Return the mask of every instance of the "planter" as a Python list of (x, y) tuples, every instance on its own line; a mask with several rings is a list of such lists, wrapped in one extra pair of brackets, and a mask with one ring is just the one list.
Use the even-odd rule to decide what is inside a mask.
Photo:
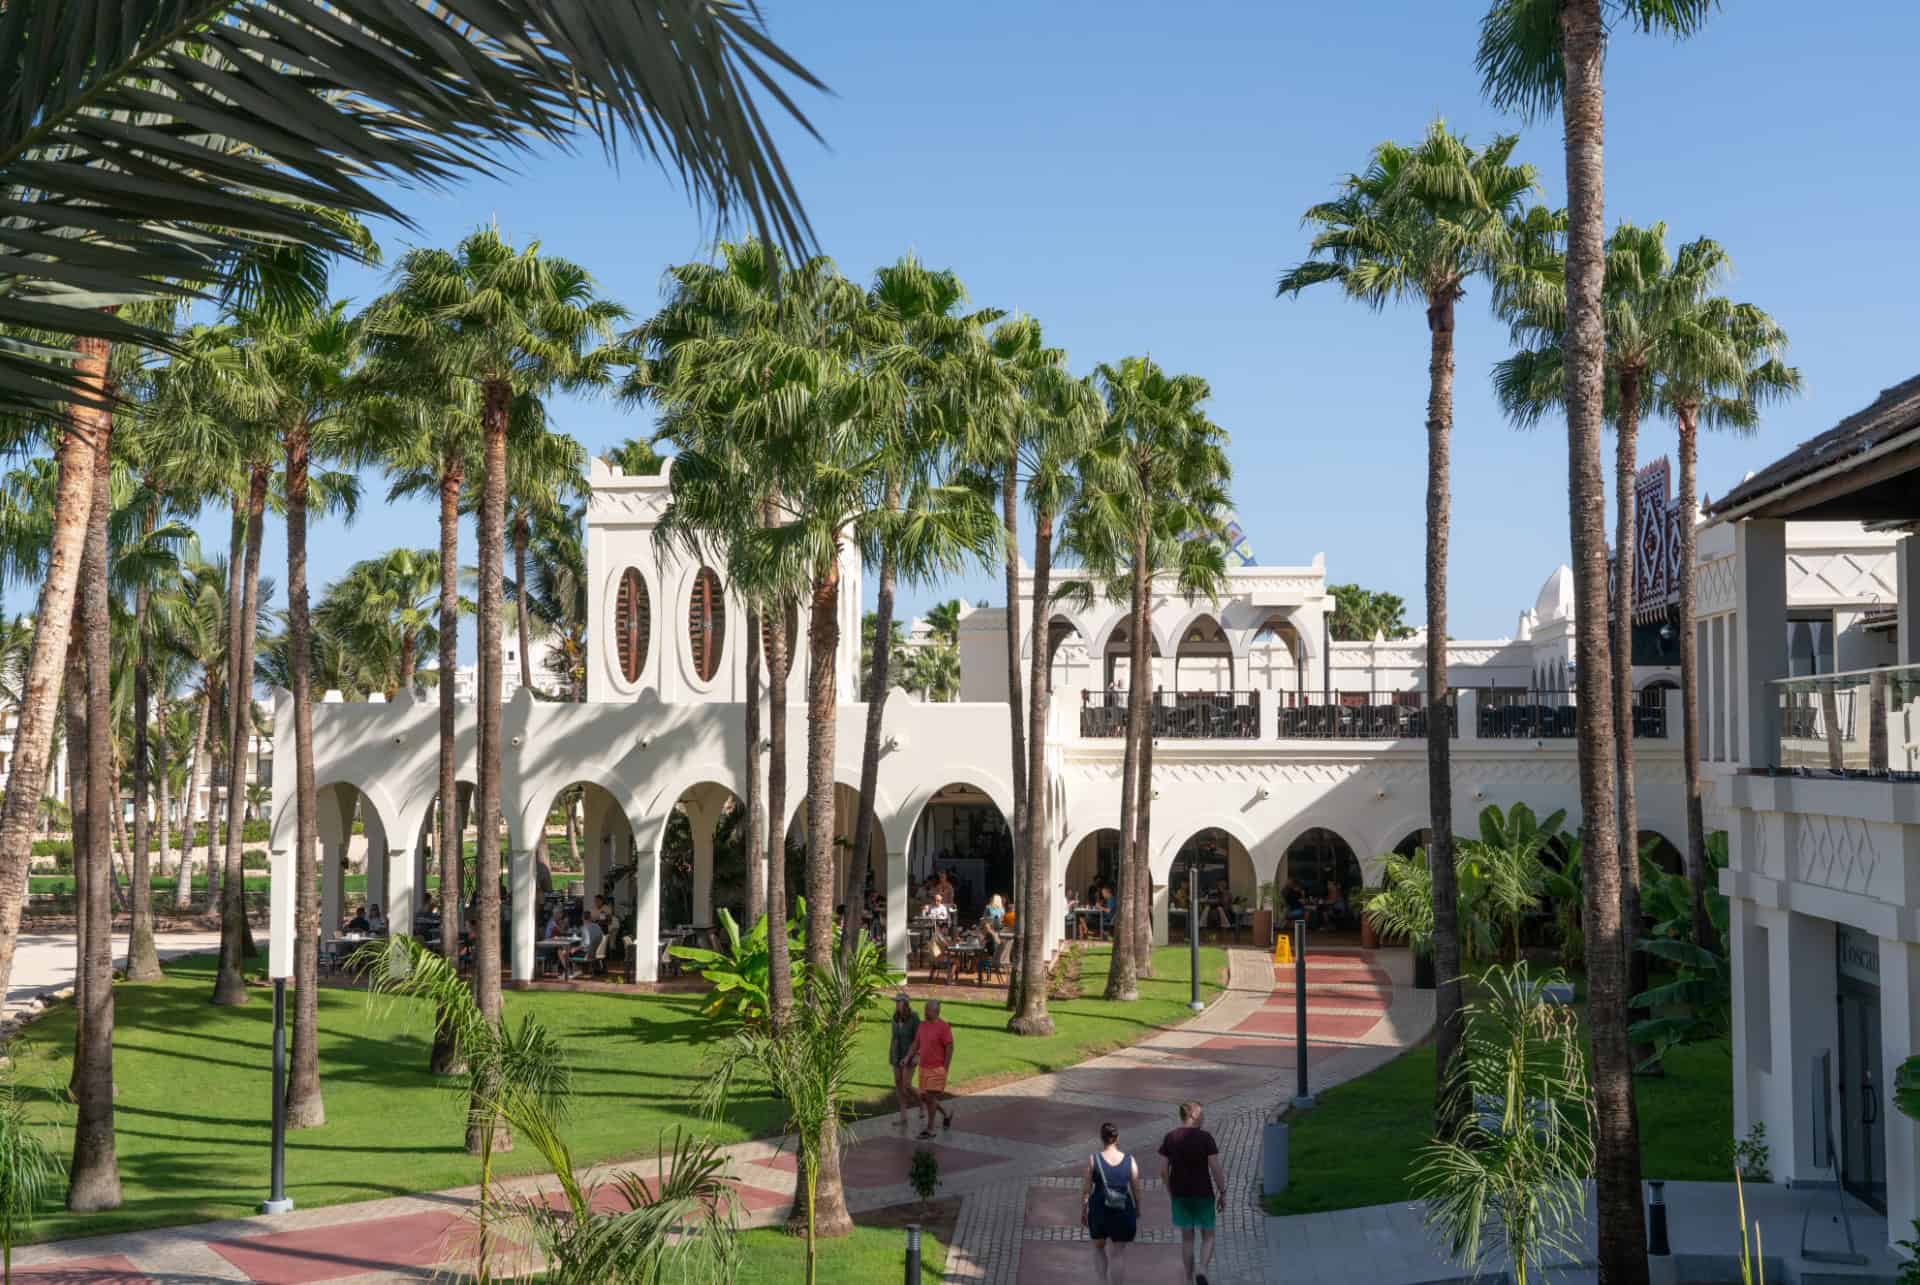
[(1264, 949), (1271, 950), (1273, 942), (1274, 922), (1274, 911), (1269, 908), (1262, 908), (1254, 911), (1252, 918), (1252, 933), (1254, 941)]
[(1413, 984), (1416, 990), (1435, 990), (1437, 985), (1435, 960), (1431, 954), (1415, 951), (1413, 958)]
[(1380, 943), (1378, 935), (1370, 919), (1363, 915), (1360, 921), (1360, 944), (1363, 949), (1377, 949)]

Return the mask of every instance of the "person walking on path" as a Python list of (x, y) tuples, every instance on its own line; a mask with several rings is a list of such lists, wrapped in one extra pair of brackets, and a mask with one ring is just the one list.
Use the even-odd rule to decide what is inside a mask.
[(953, 1037), (950, 1025), (940, 1018), (940, 1000), (928, 999), (924, 1015), (914, 1035), (913, 1063), (918, 1067), (919, 1095), (925, 1114), (924, 1128), (917, 1137), (923, 1139), (932, 1139), (936, 1111), (942, 1116), (944, 1129), (951, 1131), (952, 1113), (939, 1101), (945, 1092), (953, 1051)]
[(1124, 1249), (1136, 1239), (1140, 1201), (1140, 1176), (1135, 1158), (1119, 1149), (1117, 1128), (1109, 1122), (1100, 1125), (1101, 1152), (1089, 1157), (1089, 1164), (1083, 1176), (1082, 1220), (1094, 1248), (1098, 1280), (1109, 1285), (1121, 1285)]
[[(1179, 1106), (1180, 1127), (1166, 1134), (1158, 1150), (1163, 1159), (1162, 1178), (1169, 1192), (1173, 1226), (1180, 1231), (1185, 1279), (1193, 1285), (1209, 1285), (1207, 1274), (1215, 1249), (1216, 1213), (1225, 1209), (1226, 1185), (1215, 1138), (1202, 1127), (1204, 1112), (1200, 1103), (1188, 1100)], [(1197, 1259), (1195, 1242), (1196, 1232), (1200, 1240)]]
[(915, 1048), (915, 1037), (921, 1021), (912, 1008), (910, 993), (903, 989), (896, 994), (896, 1003), (891, 1022), (889, 1060), (892, 1069), (898, 1109), (897, 1128), (904, 1130), (908, 1123), (908, 1111), (918, 1100), (912, 1086), (912, 1060)]

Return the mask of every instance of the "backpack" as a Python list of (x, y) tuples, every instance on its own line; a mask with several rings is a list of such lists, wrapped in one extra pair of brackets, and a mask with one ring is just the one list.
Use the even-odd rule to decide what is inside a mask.
[[(1105, 1175), (1105, 1167), (1097, 1155), (1089, 1157), (1101, 1190), (1104, 1207), (1110, 1210), (1126, 1210), (1129, 1206), (1129, 1192), (1125, 1187), (1117, 1191), (1108, 1185)], [(1123, 1164), (1129, 1158), (1123, 1154)]]

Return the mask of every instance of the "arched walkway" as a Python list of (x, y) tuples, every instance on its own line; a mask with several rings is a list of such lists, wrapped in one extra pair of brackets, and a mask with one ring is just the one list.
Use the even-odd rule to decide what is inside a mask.
[(942, 785), (927, 798), (913, 826), (906, 853), (909, 878), (916, 885), (930, 879), (937, 869), (947, 872), (958, 889), (960, 915), (969, 921), (979, 916), (991, 896), (998, 894), (1011, 903), (1014, 892), (1013, 848), (1010, 821), (988, 789), (964, 780)]
[(751, 926), (743, 922), (747, 890), (746, 815), (743, 801), (724, 785), (708, 782), (687, 788), (673, 805), (663, 829), (660, 848), (661, 890), (658, 919), (663, 928), (685, 928), (700, 933), (718, 923), (717, 912), (724, 907), (744, 931)]
[[(625, 966), (627, 941), (658, 934), (656, 925), (641, 929), (637, 907), (651, 901), (654, 863), (640, 860), (634, 839), (634, 828), (623, 803), (601, 782), (576, 779), (556, 791), (528, 824), (535, 834), (524, 858), (517, 852), (513, 872), (513, 978), (531, 980), (538, 966), (535, 943), (556, 909), (568, 915), (591, 913), (597, 898), (603, 898), (617, 921), (606, 945), (605, 966)], [(548, 868), (543, 873), (533, 851), (544, 845)]]
[(1312, 827), (1290, 842), (1284, 857), (1282, 877), (1299, 883), (1311, 897), (1325, 897), (1331, 884), (1337, 883), (1350, 893), (1362, 886), (1362, 874), (1359, 861), (1351, 845), (1335, 831), (1324, 827)]
[(1091, 667), (1087, 641), (1071, 618), (1057, 613), (1049, 622), (1047, 641), (1048, 653), (1048, 691), (1053, 692), (1070, 692), (1077, 688), (1090, 689), (1097, 687), (1096, 677)]
[(1230, 643), (1216, 618), (1204, 612), (1182, 627), (1176, 647), (1171, 685), (1177, 692), (1207, 692), (1232, 691), (1235, 687), (1235, 663)]
[[(1259, 900), (1258, 880), (1250, 855), (1240, 840), (1220, 828), (1207, 828), (1193, 834), (1180, 847), (1168, 875), (1169, 900), (1167, 941), (1186, 941), (1192, 918), (1192, 906), (1198, 906), (1203, 927), (1211, 927), (1215, 909), (1223, 907), (1230, 916), (1235, 907), (1253, 907)], [(1194, 898), (1190, 907), (1190, 870), (1193, 874)]]
[[(315, 792), (321, 898), (319, 936), (321, 944), (339, 935), (348, 919), (363, 909), (390, 923), (394, 931), (409, 931), (415, 905), (413, 871), (403, 855), (391, 852), (387, 822), (370, 794), (353, 783), (342, 781), (319, 786)], [(272, 877), (293, 886), (297, 843), (297, 822), (294, 802), (290, 797), (277, 809), (284, 818), (284, 844), (274, 844)], [(275, 950), (283, 938), (290, 949), (294, 931), (295, 897), (284, 897), (285, 932), (276, 922), (272, 936)], [(346, 886), (357, 862), (365, 879), (361, 887), (350, 892)]]
[[(1065, 894), (1081, 907), (1093, 905), (1095, 888), (1116, 887), (1122, 836), (1117, 828), (1104, 827), (1086, 834), (1076, 842), (1067, 860), (1062, 881)], [(1104, 932), (1098, 915), (1075, 913), (1074, 931), (1091, 936)]]

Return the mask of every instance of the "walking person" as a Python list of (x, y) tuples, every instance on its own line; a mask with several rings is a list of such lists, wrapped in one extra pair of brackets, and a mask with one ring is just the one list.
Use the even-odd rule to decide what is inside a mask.
[[(1162, 1178), (1169, 1193), (1173, 1226), (1180, 1231), (1185, 1279), (1193, 1285), (1209, 1285), (1207, 1274), (1215, 1249), (1216, 1215), (1226, 1207), (1226, 1185), (1215, 1138), (1203, 1128), (1204, 1109), (1199, 1103), (1188, 1100), (1179, 1106), (1180, 1126), (1166, 1134), (1158, 1150), (1163, 1159)], [(1196, 1233), (1200, 1241), (1196, 1256)]]
[(1119, 1149), (1117, 1128), (1108, 1121), (1100, 1126), (1101, 1151), (1090, 1157), (1082, 1188), (1082, 1220), (1094, 1248), (1098, 1280), (1109, 1285), (1121, 1285), (1124, 1250), (1136, 1239), (1140, 1204), (1140, 1176), (1135, 1158)]
[(924, 1127), (917, 1137), (923, 1140), (934, 1138), (934, 1119), (936, 1112), (942, 1117), (944, 1129), (951, 1131), (952, 1112), (939, 1101), (945, 1094), (953, 1051), (953, 1037), (950, 1025), (940, 1018), (941, 1005), (938, 999), (928, 999), (924, 1015), (915, 1033), (912, 1059), (918, 1070), (919, 1095), (924, 1111)]
[(893, 1072), (898, 1112), (896, 1127), (904, 1131), (908, 1123), (908, 1111), (919, 1102), (913, 1087), (913, 1057), (920, 1020), (912, 1007), (910, 994), (903, 988), (897, 993), (890, 1031), (889, 1059)]

